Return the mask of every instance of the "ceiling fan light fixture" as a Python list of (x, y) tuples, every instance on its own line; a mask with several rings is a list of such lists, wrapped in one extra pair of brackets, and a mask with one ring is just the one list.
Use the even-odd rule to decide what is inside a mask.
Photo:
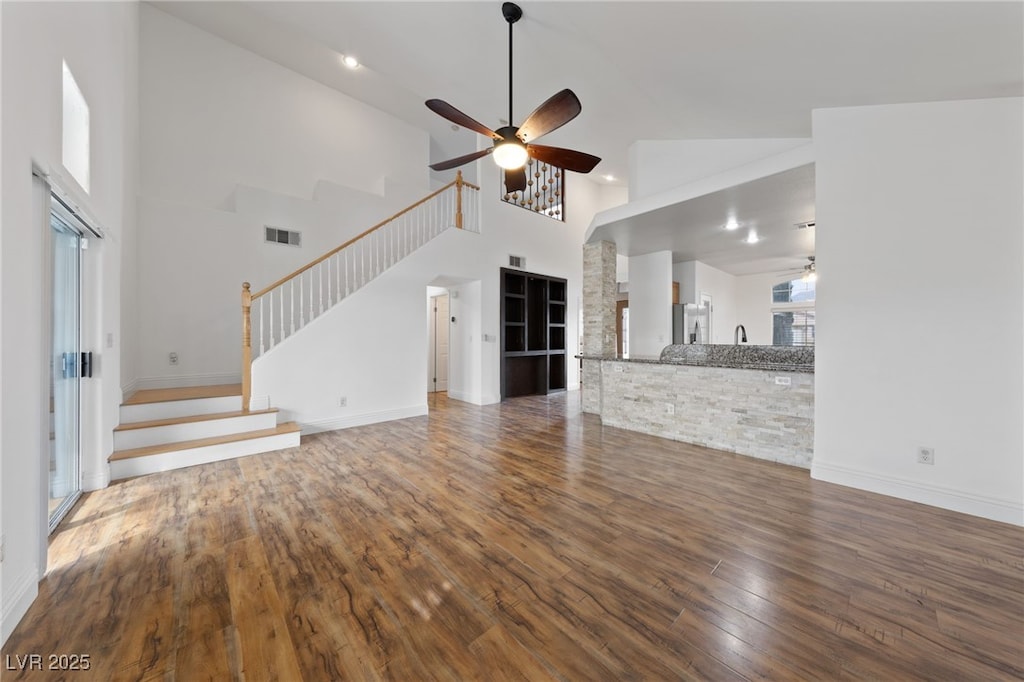
[(520, 142), (516, 140), (506, 140), (497, 144), (494, 148), (493, 157), (497, 165), (504, 169), (511, 170), (520, 168), (527, 162), (528, 154), (526, 147)]

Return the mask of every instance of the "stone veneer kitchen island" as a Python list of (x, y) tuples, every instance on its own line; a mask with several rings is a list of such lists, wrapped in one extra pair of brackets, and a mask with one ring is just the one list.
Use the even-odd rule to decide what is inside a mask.
[(600, 415), (602, 424), (810, 469), (813, 452), (814, 416), (814, 348), (743, 345), (674, 345), (666, 347), (659, 358), (622, 358), (611, 356), (583, 355), (583, 411)]

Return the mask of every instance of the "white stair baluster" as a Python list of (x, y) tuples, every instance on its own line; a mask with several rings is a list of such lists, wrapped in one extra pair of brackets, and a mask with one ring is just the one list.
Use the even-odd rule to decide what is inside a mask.
[(295, 280), (294, 278), (287, 283), (289, 286), (289, 307), (290, 329), (290, 335), (294, 335), (295, 331), (295, 303), (294, 299), (295, 289)]
[(258, 318), (259, 338), (259, 347), (260, 355), (264, 354), (265, 348), (264, 338), (263, 307), (264, 300), (262, 296), (259, 300)]
[(299, 284), (299, 322), (300, 328), (305, 326), (304, 300), (304, 296), (303, 275), (301, 274), (297, 277)]
[(280, 336), (280, 341), (284, 341), (285, 337), (284, 309), (284, 298), (283, 294), (284, 290), (282, 286), (278, 290), (280, 316), (279, 314)]

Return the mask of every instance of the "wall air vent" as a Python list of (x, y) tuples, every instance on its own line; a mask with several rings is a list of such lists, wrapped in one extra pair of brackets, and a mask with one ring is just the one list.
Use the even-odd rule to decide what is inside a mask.
[(808, 221), (797, 223), (795, 224), (795, 228), (799, 230), (805, 230), (803, 229), (813, 228), (816, 226), (816, 222), (812, 220), (813, 221)]
[(525, 257), (512, 255), (509, 255), (509, 268), (523, 269), (526, 267), (525, 262)]
[(297, 231), (292, 231), (280, 228), (269, 226), (265, 226), (265, 242), (270, 243), (297, 246), (301, 246), (301, 233)]

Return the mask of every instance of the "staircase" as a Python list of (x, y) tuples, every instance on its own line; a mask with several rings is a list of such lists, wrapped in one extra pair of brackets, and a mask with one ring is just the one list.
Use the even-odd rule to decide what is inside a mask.
[(247, 455), (299, 446), (299, 426), (293, 422), (278, 424), (277, 409), (242, 411), (241, 385), (232, 385), (143, 390), (131, 395), (120, 407), (120, 424), (114, 431), (114, 451), (108, 459), (113, 480), (153, 473)]
[(113, 480), (299, 446), (300, 426), (293, 422), (277, 424), (278, 409), (251, 410), (252, 359), (268, 352), (450, 227), (478, 232), (479, 202), (464, 200), (464, 192), (481, 188), (463, 180), (460, 171), (455, 180), (285, 277), (254, 293), (247, 281), (242, 287), (242, 383), (237, 385), (141, 390), (129, 397), (120, 407), (120, 424), (114, 431), (114, 451), (108, 459)]

